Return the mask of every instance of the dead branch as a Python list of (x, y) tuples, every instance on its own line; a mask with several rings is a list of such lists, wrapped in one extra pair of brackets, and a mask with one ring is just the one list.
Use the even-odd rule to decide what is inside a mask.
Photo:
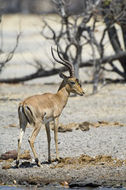
[(9, 78), (5, 79), (0, 79), (0, 83), (11, 83), (13, 84), (27, 81), (32, 80), (38, 78), (46, 77), (51, 76), (58, 74), (60, 73), (58, 72), (64, 72), (68, 70), (64, 67), (63, 67), (59, 69), (54, 68), (56, 69), (52, 69), (47, 71), (43, 69), (40, 69), (35, 72), (35, 73), (24, 76), (23, 77), (15, 78), (7, 79)]
[[(120, 52), (117, 54), (116, 54), (109, 56), (104, 56), (102, 60), (102, 64), (109, 63), (120, 59), (121, 58), (126, 56), (126, 51), (122, 51)], [(82, 68), (85, 64), (89, 64), (91, 66), (93, 66), (92, 62), (93, 64), (93, 59), (91, 59), (89, 60), (81, 63)], [(101, 60), (99, 59), (101, 58), (97, 59), (95, 60), (97, 61)]]
[[(60, 73), (58, 72), (64, 72), (68, 70), (64, 67), (60, 67), (62, 68), (58, 68), (52, 69), (47, 71), (42, 68), (41, 68), (34, 73), (32, 74), (27, 75), (23, 77), (7, 79), (0, 79), (0, 83), (18, 83), (27, 81), (32, 80), (38, 78), (46, 77), (51, 76), (58, 74)], [(110, 56), (105, 56), (102, 60), (102, 64), (105, 65), (105, 63), (112, 63), (112, 62), (117, 60), (124, 56), (126, 56), (126, 50), (125, 52), (121, 52), (118, 54), (117, 54)], [(91, 59), (89, 60), (81, 63), (80, 68), (85, 67), (92, 67), (93, 65), (93, 61), (95, 60)], [(116, 72), (115, 71), (117, 68), (114, 66), (112, 67), (115, 68), (110, 71)], [(121, 71), (118, 70), (118, 74), (122, 75)], [(100, 60), (101, 59), (96, 59), (96, 62), (99, 62)], [(108, 71), (107, 70), (107, 69), (104, 68), (104, 70)], [(126, 80), (126, 75), (124, 76), (125, 78)], [(103, 69), (103, 65), (102, 68)]]
[[(14, 47), (11, 52), (8, 53), (8, 55), (6, 55), (6, 57), (4, 61), (0, 61), (0, 72), (2, 72), (2, 70), (8, 62), (12, 59), (17, 48), (19, 43), (19, 39), (21, 35), (21, 33), (19, 33), (16, 38), (16, 43)], [(1, 55), (3, 53), (2, 51)]]

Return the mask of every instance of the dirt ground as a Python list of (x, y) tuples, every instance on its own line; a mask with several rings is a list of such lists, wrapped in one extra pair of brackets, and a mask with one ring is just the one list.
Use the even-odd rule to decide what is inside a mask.
[[(32, 127), (28, 127), (25, 134), (22, 145), (22, 154), (26, 149), (28, 155), (22, 157), (19, 169), (15, 168), (15, 159), (8, 159), (13, 157), (12, 156), (8, 157), (1, 157), (0, 166), (0, 184), (18, 184), (25, 185), (32, 184), (40, 186), (51, 183), (52, 185), (57, 183), (62, 185), (71, 187), (78, 186), (104, 186), (125, 187), (126, 185), (126, 127), (126, 103), (125, 99), (126, 89), (125, 84), (110, 84), (101, 89), (97, 94), (91, 96), (91, 85), (82, 85), (86, 93), (84, 97), (70, 97), (68, 103), (63, 112), (60, 119), (58, 138), (59, 142), (59, 151), (61, 159), (59, 162), (52, 162), (52, 164), (47, 164), (47, 142), (44, 127), (42, 129), (36, 140), (35, 146), (44, 168), (39, 168), (36, 166), (27, 140), (32, 131)], [(52, 85), (34, 84), (24, 83), (26, 84), (13, 85), (1, 84), (0, 87), (1, 91), (0, 100), (0, 130), (1, 134), (0, 143), (0, 155), (8, 151), (17, 150), (17, 142), (19, 131), (17, 109), (19, 102), (29, 95), (41, 93), (50, 91), (55, 93), (58, 86), (58, 84)], [(55, 159), (55, 147), (53, 137), (53, 128), (51, 133), (52, 137), (51, 146), (52, 159)]]
[[(71, 96), (60, 118), (58, 138), (59, 153), (61, 158), (59, 162), (53, 162), (50, 164), (47, 163), (47, 141), (44, 126), (38, 136), (35, 143), (36, 150), (44, 168), (39, 168), (34, 164), (35, 162), (28, 143), (28, 137), (31, 135), (33, 128), (28, 126), (23, 139), (22, 148), (22, 153), (23, 153), (19, 169), (15, 168), (15, 161), (17, 153), (17, 141), (19, 133), (19, 128), (17, 111), (19, 102), (25, 98), (32, 95), (47, 92), (55, 93), (61, 80), (57, 74), (57, 76), (39, 79), (21, 84), (0, 84), (0, 185), (10, 184), (13, 185), (34, 185), (41, 186), (49, 184), (57, 185), (58, 184), (65, 187), (77, 187), (90, 186), (94, 187), (98, 186), (119, 187), (126, 187), (126, 84), (109, 84), (102, 87), (100, 86), (99, 92), (92, 96), (92, 85), (86, 84), (82, 84), (86, 94), (82, 97), (76, 96), (77, 97)], [(2, 49), (6, 51), (11, 51), (15, 43), (17, 33), (21, 30), (22, 33), (19, 45), (13, 58), (9, 63), (0, 76), (0, 78), (17, 77), (25, 75), (35, 71), (33, 60), (41, 60), (44, 67), (51, 68), (50, 59), (50, 53), (49, 49), (53, 44), (44, 40), (41, 35), (42, 21), (41, 16), (29, 15), (4, 15), (2, 25), (0, 25), (0, 29), (3, 39), (0, 45), (4, 44)], [(80, 77), (82, 82), (85, 80), (90, 80), (92, 70), (80, 70)], [(51, 149), (52, 159), (55, 160), (55, 147), (53, 137), (53, 128), (51, 132), (52, 139), (51, 144)], [(55, 25), (54, 23), (58, 23), (58, 19), (51, 16), (48, 20), (52, 25), (56, 26), (58, 31), (59, 24)], [(112, 54), (113, 50), (109, 47), (106, 38), (106, 54)], [(89, 47), (85, 47), (85, 55), (87, 59), (91, 54)], [(98, 37), (103, 28), (103, 26), (99, 24), (97, 32), (98, 32)], [(107, 74), (107, 76), (116, 79), (117, 74)], [(1, 60), (5, 55), (1, 55)]]

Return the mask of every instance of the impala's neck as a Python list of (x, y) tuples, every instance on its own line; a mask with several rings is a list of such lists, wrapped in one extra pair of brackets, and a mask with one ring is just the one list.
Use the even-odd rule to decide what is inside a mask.
[(70, 88), (68, 84), (63, 80), (57, 92), (57, 94), (60, 98), (64, 105), (65, 106), (68, 100), (68, 98), (70, 94)]

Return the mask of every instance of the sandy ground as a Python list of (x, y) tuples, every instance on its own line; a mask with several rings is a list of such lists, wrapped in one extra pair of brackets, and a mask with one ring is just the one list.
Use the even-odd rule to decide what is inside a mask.
[[(21, 164), (19, 169), (15, 169), (15, 160), (7, 161), (1, 160), (0, 165), (0, 184), (32, 184), (40, 186), (51, 183), (59, 183), (70, 187), (90, 185), (91, 186), (107, 186), (126, 187), (126, 120), (126, 84), (113, 84), (107, 85), (100, 89), (99, 93), (92, 95), (92, 86), (83, 84), (83, 88), (85, 89), (85, 96), (81, 97), (70, 97), (68, 103), (63, 112), (60, 118), (60, 123), (69, 125), (72, 122), (74, 127), (76, 122), (78, 125), (79, 123), (88, 122), (90, 130), (84, 131), (72, 127), (70, 132), (58, 133), (59, 149), (60, 157), (64, 158), (59, 163), (55, 162), (51, 164), (45, 163), (47, 160), (47, 143), (45, 131), (43, 126), (36, 140), (35, 145), (37, 151), (41, 162), (44, 163), (43, 168), (39, 168), (34, 165), (33, 155), (32, 154), (27, 141), (32, 132), (32, 128), (28, 127), (25, 134), (22, 145), (22, 152), (25, 150), (30, 150), (31, 159), (27, 161), (21, 160), (24, 166)], [(0, 77), (3, 78), (20, 76), (34, 72), (35, 68), (32, 64), (34, 59), (42, 60), (45, 65), (50, 67), (49, 58), (49, 53), (50, 42), (44, 41), (40, 34), (41, 30), (41, 17), (31, 15), (28, 19), (26, 16), (17, 15), (15, 16), (10, 15), (3, 17), (1, 32), (3, 31), (3, 42), (0, 44), (7, 44), (2, 49), (10, 51), (15, 42), (15, 37), (20, 29), (22, 30), (21, 40), (15, 55)], [(25, 98), (34, 94), (38, 94), (46, 92), (55, 92), (58, 88), (60, 80), (58, 76), (45, 78), (16, 85), (0, 84), (0, 155), (10, 150), (16, 150), (19, 130), (17, 110), (19, 102)], [(90, 71), (84, 72), (82, 69), (80, 72), (81, 80), (90, 79)], [(55, 158), (55, 148), (52, 130), (51, 134), (52, 138), (51, 145), (52, 158)], [(109, 53), (112, 53), (107, 44), (107, 39), (106, 41), (106, 46)], [(85, 56), (90, 56), (90, 49), (85, 48), (89, 50)], [(102, 26), (99, 26), (99, 33), (102, 29)], [(116, 78), (116, 75), (111, 75), (112, 78)], [(7, 170), (8, 163), (9, 166)]]
[[(58, 133), (59, 149), (60, 156), (63, 158), (69, 157), (70, 160), (76, 157), (80, 157), (82, 155), (86, 155), (91, 157), (90, 161), (84, 158), (81, 165), (73, 161), (63, 161), (62, 166), (54, 162), (50, 165), (48, 164), (44, 164), (42, 170), (33, 165), (24, 168), (14, 169), (15, 161), (11, 163), (12, 168), (7, 170), (2, 169), (7, 163), (7, 161), (2, 161), (0, 165), (0, 172), (1, 182), (6, 183), (13, 183), (14, 179), (19, 184), (27, 183), (40, 184), (45, 184), (51, 182), (58, 182), (67, 181), (71, 184), (83, 184), (83, 185), (97, 182), (96, 185), (125, 186), (125, 172), (126, 166), (125, 162), (126, 154), (126, 108), (126, 102), (125, 100), (126, 88), (124, 84), (111, 85), (113, 84), (103, 87), (98, 94), (91, 95), (91, 85), (82, 85), (86, 93), (84, 97), (70, 97), (68, 103), (63, 112), (60, 119), (60, 123), (66, 124), (75, 123), (81, 123), (86, 121), (94, 124), (94, 126), (90, 125), (88, 131), (77, 130), (72, 127), (72, 132)], [(1, 134), (0, 143), (0, 154), (4, 153), (7, 151), (17, 149), (17, 140), (19, 133), (17, 110), (19, 102), (26, 97), (33, 94), (46, 92), (48, 91), (55, 92), (59, 85), (51, 85), (31, 84), (27, 84), (13, 85), (1, 84), (0, 111), (0, 130)], [(45, 131), (43, 127), (36, 140), (35, 146), (41, 162), (47, 161), (47, 143)], [(22, 152), (25, 150), (30, 150), (31, 158), (30, 163), (34, 163), (33, 157), (27, 140), (32, 132), (32, 128), (28, 127), (25, 134), (22, 145)], [(51, 133), (52, 137), (51, 148), (52, 158), (55, 158), (55, 147), (53, 137), (53, 130)], [(107, 156), (113, 156), (99, 161), (96, 159), (98, 155)], [(97, 126), (96, 124), (99, 120), (101, 124)], [(118, 165), (117, 159), (122, 162)], [(92, 159), (96, 160), (92, 163)], [(26, 179), (23, 178), (27, 175)]]

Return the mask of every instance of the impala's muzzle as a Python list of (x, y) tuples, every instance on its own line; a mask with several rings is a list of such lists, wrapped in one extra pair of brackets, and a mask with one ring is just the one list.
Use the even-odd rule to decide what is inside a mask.
[(84, 90), (80, 95), (81, 96), (83, 96), (85, 94)]
[(78, 94), (81, 96), (82, 96), (86, 93), (83, 91), (80, 93)]

